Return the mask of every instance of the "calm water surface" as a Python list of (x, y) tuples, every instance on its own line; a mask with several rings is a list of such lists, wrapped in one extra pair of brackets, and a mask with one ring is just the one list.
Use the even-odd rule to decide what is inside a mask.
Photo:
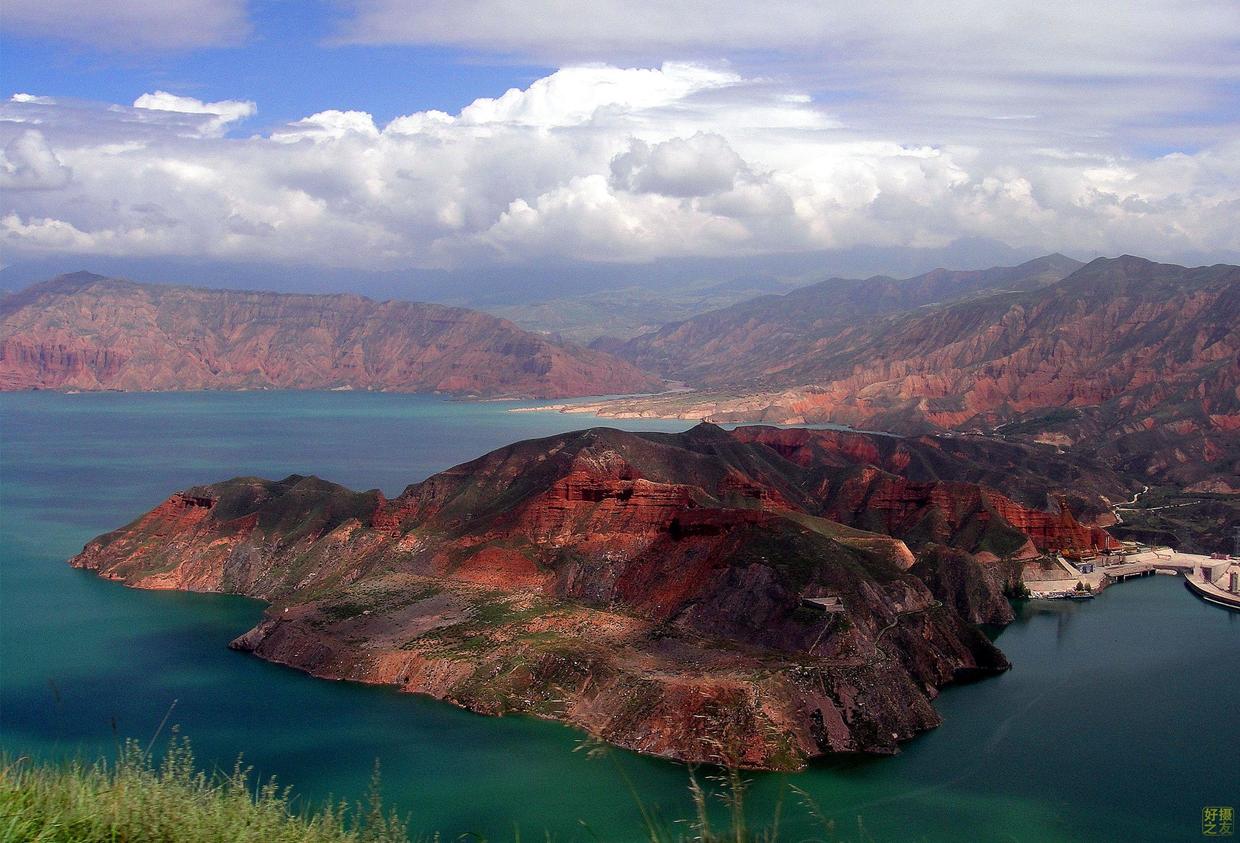
[[(92, 536), (127, 522), (179, 488), (241, 474), (313, 473), (358, 489), (378, 487), (388, 493), (507, 442), (589, 425), (589, 418), (551, 413), (509, 413), (510, 403), (456, 403), (429, 397), (358, 393), (0, 394), (0, 745), (5, 751), (48, 756), (111, 751), (118, 735), (148, 738), (175, 703), (170, 719), (192, 738), (202, 763), (230, 769), (239, 753), (263, 775), (275, 775), (308, 799), (361, 796), (376, 758), (382, 765), (385, 794), (420, 830), (488, 834), (493, 840), (549, 832), (557, 839), (633, 840), (640, 818), (614, 761), (619, 763), (644, 801), (670, 818), (689, 814), (684, 767), (617, 751), (604, 761), (574, 751), (583, 736), (561, 725), (521, 717), (483, 718), (431, 700), (313, 678), (228, 650), (225, 644), (259, 619), (262, 604), (237, 597), (132, 591), (63, 565)], [(1174, 578), (1156, 577), (1115, 586), (1090, 604), (1030, 604), (997, 641), (1016, 667), (1001, 677), (946, 690), (937, 703), (946, 725), (914, 741), (896, 758), (838, 760), (792, 776), (754, 775), (748, 812), (760, 820), (791, 784), (805, 791), (851, 840), (861, 817), (866, 840), (1199, 841), (1203, 805), (1240, 805), (1240, 615), (1198, 602)], [(822, 838), (794, 794), (783, 807), (785, 840)], [(606, 423), (629, 429), (680, 430), (686, 423), (645, 421)]]

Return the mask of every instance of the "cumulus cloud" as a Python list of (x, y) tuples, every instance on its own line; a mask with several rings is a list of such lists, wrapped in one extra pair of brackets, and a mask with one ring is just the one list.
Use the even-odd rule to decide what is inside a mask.
[(687, 139), (678, 137), (653, 145), (637, 140), (632, 142), (628, 151), (613, 159), (610, 166), (613, 186), (626, 190), (678, 197), (710, 196), (733, 188), (738, 177), (745, 170), (745, 163), (719, 134), (698, 133)]
[(5, 32), (74, 42), (112, 51), (135, 51), (145, 49), (188, 49), (231, 44), (242, 40), (249, 31), (245, 0), (80, 0), (5, 0), (0, 26)]
[(742, 80), (736, 73), (689, 63), (669, 62), (658, 68), (618, 68), (605, 65), (576, 66), (569, 72), (557, 73), (535, 81), (526, 89), (511, 89), (499, 98), (480, 98), (461, 111), (461, 122), (473, 125), (502, 124), (553, 128), (607, 120), (612, 115), (619, 117), (686, 101), (691, 95), (735, 86)]
[(278, 142), (294, 142), (302, 140), (324, 141), (337, 140), (351, 134), (372, 138), (378, 137), (379, 132), (371, 115), (365, 112), (329, 110), (320, 112), (289, 124), (285, 127), (272, 133), (271, 139)]
[(0, 156), (0, 188), (11, 190), (50, 190), (65, 187), (71, 178), (71, 171), (61, 163), (41, 132), (31, 129), (22, 132), (9, 142)]
[(227, 100), (214, 102), (206, 102), (190, 97), (180, 96), (159, 90), (139, 96), (132, 104), (135, 109), (170, 112), (182, 114), (208, 115), (210, 119), (200, 124), (199, 133), (216, 136), (221, 135), (226, 131), (229, 124), (254, 115), (257, 111), (257, 105), (252, 101)]
[[(442, 45), (522, 56), (554, 65), (584, 61), (649, 62), (671, 57), (705, 60), (728, 56), (755, 75), (775, 71), (831, 99), (846, 124), (872, 130), (896, 124), (939, 143), (980, 137), (1020, 139), (1032, 132), (1053, 132), (1065, 137), (1108, 136), (1121, 129), (1127, 137), (1153, 138), (1159, 128), (1174, 126), (1181, 143), (1187, 131), (1209, 138), (1236, 127), (1240, 5), (1233, 0), (1002, 0), (887, 0), (853, 3), (789, 0), (755, 3), (744, 0), (599, 0), (583, 5), (555, 0), (353, 0), (354, 15), (344, 17), (338, 37), (345, 43)], [(1212, 113), (1231, 113), (1222, 128)]]
[(803, 89), (766, 78), (749, 78), (730, 68), (672, 62), (655, 68), (568, 67), (497, 97), (479, 99), (457, 112), (417, 111), (379, 126), (369, 113), (342, 110), (319, 112), (260, 136), (230, 137), (223, 130), (254, 111), (244, 100), (203, 103), (158, 92), (140, 97), (133, 107), (25, 96), (0, 104), (0, 131), (5, 177), (38, 189), (6, 190), (0, 203), (0, 244), (14, 258), (53, 251), (119, 255), (170, 255), (292, 262), (363, 268), (458, 266), (564, 258), (633, 262), (671, 256), (727, 256), (856, 246), (942, 246), (960, 237), (987, 237), (1019, 247), (1082, 253), (1136, 251), (1153, 257), (1240, 251), (1240, 143), (1232, 137), (1192, 151), (1147, 155), (1098, 148), (1097, 143), (933, 143), (888, 131), (861, 132)]

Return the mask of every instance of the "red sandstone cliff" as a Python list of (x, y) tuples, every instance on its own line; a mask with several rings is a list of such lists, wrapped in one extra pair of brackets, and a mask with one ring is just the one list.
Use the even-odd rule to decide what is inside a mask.
[(1032, 510), (1057, 511), (1066, 508), (1087, 524), (1104, 527), (1114, 522), (1111, 503), (1127, 498), (1141, 487), (1102, 461), (1044, 445), (976, 436), (947, 436), (925, 435), (904, 437), (831, 429), (783, 428), (752, 425), (735, 428), (731, 435), (740, 441), (759, 443), (776, 450), (783, 457), (806, 468), (845, 469), (852, 466), (876, 468), (915, 484), (957, 483), (978, 486), (997, 492)]
[(398, 301), (377, 302), (355, 295), (301, 295), (143, 285), (80, 273), (34, 286), (3, 300), (0, 311), (0, 389), (158, 390), (279, 388), (290, 389), (344, 388), (442, 392), (491, 396), (554, 397), (658, 390), (660, 381), (607, 354), (554, 342), (522, 330), (510, 322), (467, 309)]

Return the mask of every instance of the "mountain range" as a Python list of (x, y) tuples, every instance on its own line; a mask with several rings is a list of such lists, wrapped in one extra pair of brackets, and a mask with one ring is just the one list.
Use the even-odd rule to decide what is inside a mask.
[(605, 415), (706, 418), (718, 421), (827, 422), (905, 433), (945, 430), (991, 432), (1082, 450), (1155, 480), (1210, 491), (1237, 491), (1240, 458), (1240, 267), (1225, 265), (1189, 269), (1128, 256), (1097, 260), (1073, 270), (1074, 262), (1054, 256), (1017, 267), (974, 273), (933, 273), (903, 282), (831, 282), (705, 314), (623, 343), (600, 341), (596, 345), (695, 388), (692, 392), (612, 403), (596, 409)]
[(448, 393), (461, 395), (546, 398), (595, 394), (622, 394), (657, 390), (661, 381), (606, 353), (552, 341), (489, 314), (439, 305), (396, 301), (377, 302), (357, 295), (305, 295), (138, 284), (82, 272), (53, 279), (0, 299), (0, 389), (151, 390), (218, 389), (370, 389)]
[[(490, 314), (435, 305), (329, 296), (158, 287), (77, 274), (31, 287), (0, 302), (0, 387), (10, 389), (364, 388), (546, 398), (658, 390), (676, 380), (686, 389), (562, 408), (599, 414), (788, 423), (835, 422), (854, 430), (701, 424), (682, 434), (636, 434), (597, 427), (510, 445), (410, 486), (394, 499), (296, 475), (278, 481), (248, 477), (182, 490), (136, 521), (90, 542), (71, 563), (134, 586), (239, 593), (270, 601), (265, 618), (232, 646), (325, 677), (391, 685), (492, 714), (516, 711), (562, 720), (620, 746), (688, 761), (785, 770), (837, 751), (885, 753), (941, 720), (930, 703), (944, 684), (1006, 669), (1008, 662), (977, 625), (1007, 623), (1025, 577), (1043, 579), (1056, 551), (1114, 549), (1113, 528), (1154, 536), (1182, 529), (1215, 543), (1233, 518), (1240, 465), (1240, 266), (1179, 267), (1126, 256), (1083, 264), (1053, 254), (1018, 266), (963, 272), (940, 270), (908, 279), (832, 280), (739, 302), (626, 339), (601, 338), (588, 348), (550, 340)], [(1145, 494), (1149, 483), (1170, 511), (1185, 512), (1173, 492), (1193, 488), (1206, 531), (1115, 507)]]
[(561, 296), (538, 302), (515, 304), (494, 304), (483, 307), (486, 311), (510, 320), (529, 330), (582, 343), (592, 343), (606, 336), (605, 343), (615, 343), (618, 337), (631, 338), (658, 330), (666, 322), (684, 320), (776, 291), (785, 292), (800, 286), (797, 282), (774, 279), (740, 279), (724, 283), (683, 284), (668, 288), (629, 286), (573, 296)]
[(606, 336), (595, 341), (594, 347), (613, 351), (647, 369), (701, 388), (734, 385), (756, 380), (767, 384), (779, 378), (783, 370), (818, 354), (825, 340), (849, 329), (863, 328), (884, 316), (930, 308), (941, 303), (1007, 290), (1031, 290), (1059, 281), (1083, 265), (1058, 253), (1014, 266), (971, 271), (936, 270), (904, 280), (879, 275), (864, 279), (832, 278), (779, 295), (764, 295), (663, 326), (622, 343)]
[[(1057, 253), (1013, 266), (967, 271), (937, 270), (909, 278), (830, 279), (776, 295), (762, 295), (656, 328), (633, 338), (599, 337), (589, 349), (534, 333), (493, 315), (440, 305), (366, 299), (360, 296), (265, 293), (138, 284), (81, 273), (63, 276), (0, 299), (0, 389), (369, 389), (440, 392), (464, 396), (558, 398), (592, 395), (635, 395), (564, 409), (620, 417), (654, 416), (725, 422), (830, 423), (903, 434), (953, 432), (1048, 445), (1093, 459), (1146, 483), (1203, 494), (1236, 495), (1240, 487), (1240, 267), (1228, 265), (1189, 268), (1127, 256), (1082, 264)], [(676, 309), (645, 298), (611, 320), (619, 327), (669, 317)], [(545, 302), (526, 315), (544, 325), (566, 306), (565, 325), (575, 324), (572, 307), (563, 299)], [(1213, 545), (1228, 521), (1216, 512), (1208, 517)], [(708, 291), (724, 296), (750, 289), (739, 282)], [(590, 303), (589, 313), (615, 312), (616, 301)], [(658, 394), (670, 381), (687, 387)]]

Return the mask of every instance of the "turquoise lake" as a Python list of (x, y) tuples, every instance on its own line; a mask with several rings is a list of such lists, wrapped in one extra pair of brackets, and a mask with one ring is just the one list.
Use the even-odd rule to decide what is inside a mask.
[[(508, 442), (593, 425), (592, 418), (551, 412), (509, 413), (517, 404), (452, 402), (422, 395), (272, 392), (151, 394), (0, 394), (0, 747), (10, 754), (94, 756), (114, 749), (117, 735), (149, 739), (166, 715), (191, 739), (202, 764), (230, 769), (239, 754), (263, 776), (275, 775), (304, 799), (361, 798), (376, 758), (382, 764), (384, 796), (411, 820), (414, 832), (526, 839), (639, 839), (639, 813), (617, 763), (645, 802), (668, 820), (690, 814), (685, 767), (616, 750), (603, 760), (575, 751), (584, 735), (558, 724), (522, 717), (484, 718), (435, 701), (375, 688), (318, 680), (227, 649), (226, 643), (258, 621), (263, 605), (240, 597), (133, 591), (63, 564), (93, 535), (122, 525), (182, 487), (239, 475), (315, 474), (357, 488), (396, 494), (407, 484)], [(1201, 808), (1240, 804), (1240, 615), (1196, 600), (1177, 578), (1154, 577), (1114, 586), (1092, 603), (1028, 603), (997, 641), (1015, 667), (1000, 677), (947, 689), (935, 703), (946, 723), (906, 745), (899, 757), (838, 759), (792, 775), (753, 774), (747, 813), (760, 824), (783, 794), (782, 840), (826, 838), (789, 786), (805, 791), (846, 839), (956, 841), (1201, 840)], [(684, 430), (686, 422), (606, 422), (627, 429)]]

